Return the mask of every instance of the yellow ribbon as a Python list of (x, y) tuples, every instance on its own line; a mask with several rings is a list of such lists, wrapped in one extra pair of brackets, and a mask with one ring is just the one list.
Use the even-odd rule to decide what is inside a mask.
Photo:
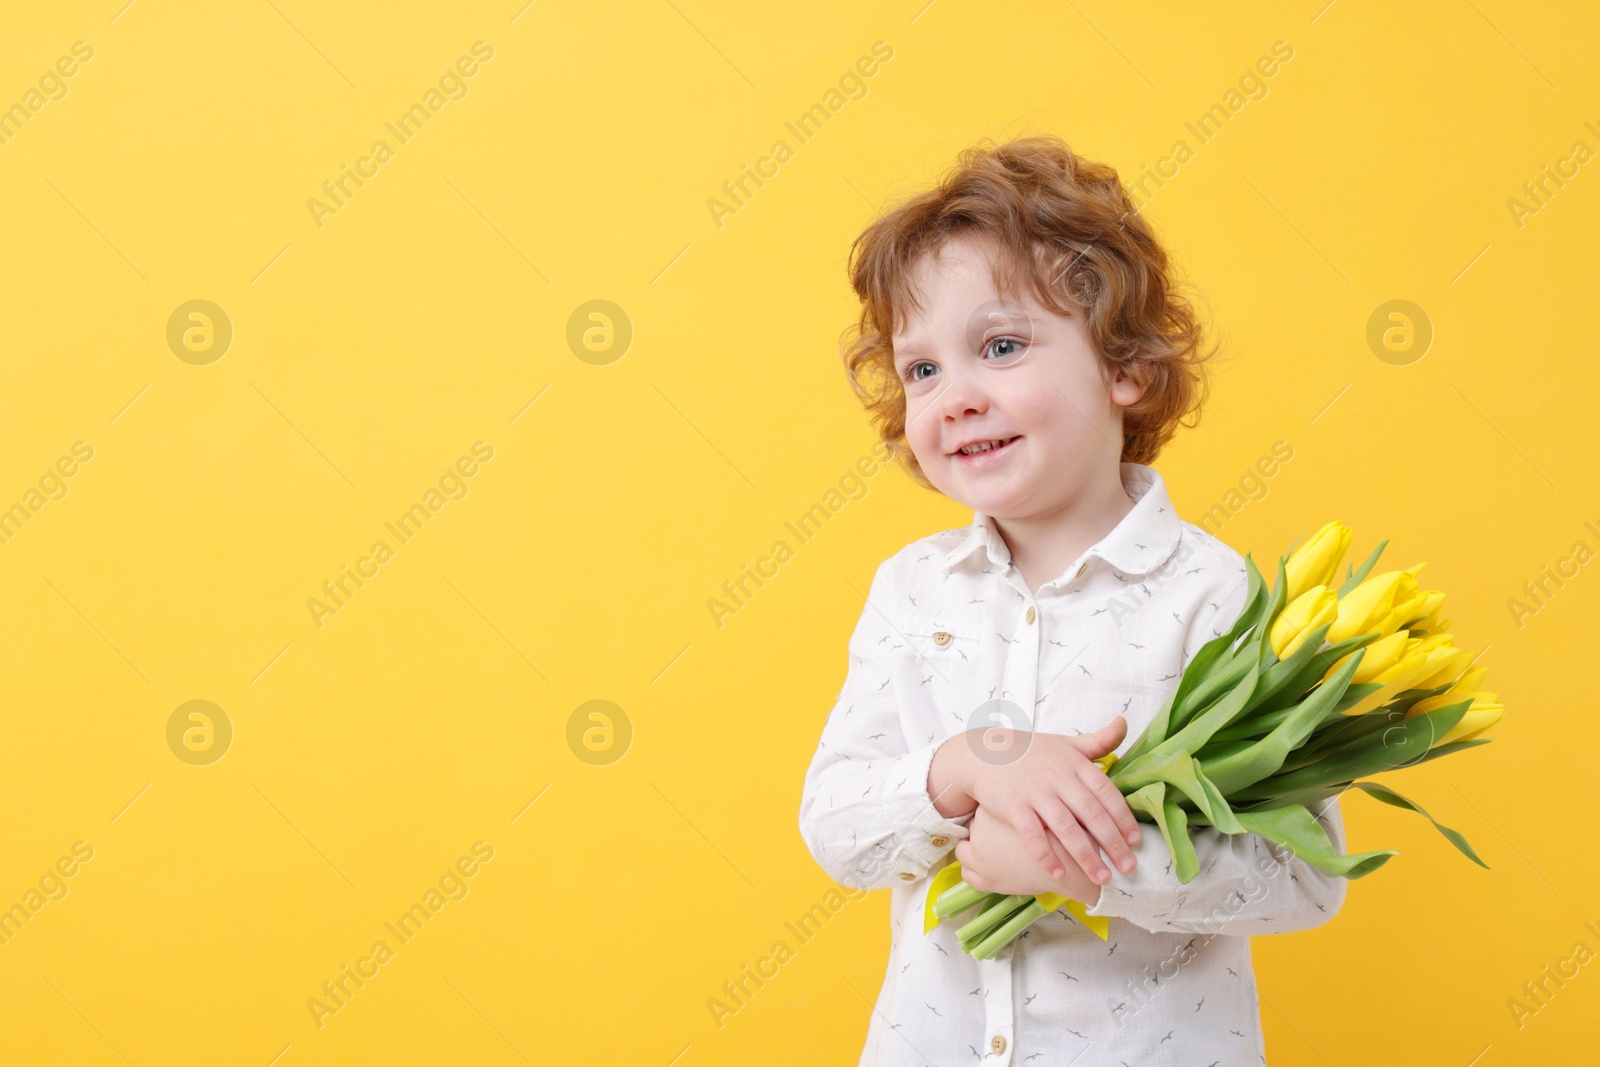
[[(1035, 898), (1048, 913), (1064, 907), (1079, 922), (1094, 933), (1103, 941), (1108, 940), (1109, 916), (1089, 916), (1086, 904), (1055, 893), (1037, 894)], [(952, 858), (951, 862), (943, 868), (930, 880), (925, 898), (924, 921), (924, 933), (931, 931), (941, 920), (934, 914), (934, 905), (938, 896), (961, 880), (961, 866), (959, 861)], [(1093, 761), (1107, 772), (1118, 758), (1114, 752)]]
[[(1047, 912), (1058, 910), (1064, 906), (1079, 922), (1094, 933), (1103, 941), (1108, 940), (1109, 917), (1088, 915), (1086, 904), (1055, 893), (1037, 894), (1035, 898)], [(930, 881), (925, 899), (924, 934), (929, 933), (941, 920), (934, 914), (934, 905), (939, 895), (961, 880), (961, 866), (959, 861), (952, 859), (950, 863), (939, 871)]]

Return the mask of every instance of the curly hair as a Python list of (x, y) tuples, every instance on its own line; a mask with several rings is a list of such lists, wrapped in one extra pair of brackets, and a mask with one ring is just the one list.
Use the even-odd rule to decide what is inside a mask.
[(1139, 401), (1125, 408), (1122, 461), (1149, 464), (1180, 425), (1195, 426), (1209, 390), (1203, 365), (1216, 351), (1202, 351), (1202, 328), (1192, 305), (1177, 293), (1167, 254), (1129, 198), (1113, 167), (1078, 156), (1057, 136), (1034, 136), (995, 146), (988, 138), (962, 152), (953, 168), (932, 188), (903, 201), (874, 221), (852, 244), (849, 270), (852, 286), (862, 305), (860, 320), (847, 330), (841, 348), (850, 383), (889, 449), (923, 487), (932, 488), (905, 439), (906, 401), (902, 383), (894, 371), (892, 337), (910, 308), (922, 307), (908, 276), (922, 255), (935, 255), (954, 236), (992, 238), (1002, 251), (993, 274), (997, 293), (1015, 295), (1020, 275), (1044, 306), (1064, 315), (1086, 313), (1088, 330), (1108, 370), (1119, 368), (1147, 388)]

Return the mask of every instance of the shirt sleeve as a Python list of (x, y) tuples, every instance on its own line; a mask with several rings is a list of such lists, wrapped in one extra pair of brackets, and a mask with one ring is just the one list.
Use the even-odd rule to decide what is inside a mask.
[(799, 815), (800, 832), (813, 858), (839, 885), (863, 889), (885, 888), (924, 877), (967, 835), (971, 813), (950, 820), (935, 810), (927, 788), (931, 761), (943, 739), (911, 748), (904, 733), (899, 706), (912, 690), (907, 679), (914, 656), (908, 641), (892, 624), (895, 593), (893, 579), (896, 556), (877, 568), (863, 610), (848, 644), (849, 659), (845, 684), (824, 726), (821, 738), (805, 777)]
[[(1252, 936), (1309, 929), (1327, 922), (1339, 911), (1346, 897), (1348, 878), (1324, 874), (1291, 852), (1253, 833), (1225, 834), (1212, 827), (1189, 827), (1188, 832), (1198, 857), (1198, 873), (1187, 885), (1178, 881), (1164, 838), (1152, 824), (1141, 824), (1141, 841), (1132, 847), (1137, 863), (1129, 873), (1107, 865), (1112, 878), (1102, 886), (1099, 903), (1087, 909), (1089, 915), (1121, 917), (1151, 932), (1179, 931)], [(1338, 853), (1345, 853), (1345, 837), (1339, 800), (1336, 795), (1310, 808)]]
[[(1187, 884), (1178, 881), (1164, 837), (1152, 823), (1141, 823), (1141, 839), (1132, 849), (1137, 863), (1129, 873), (1107, 864), (1110, 877), (1090, 915), (1120, 917), (1153, 932), (1174, 931), (1253, 935), (1308, 929), (1329, 921), (1342, 905), (1347, 891), (1347, 878), (1327, 875), (1256, 833), (1227, 834), (1208, 826), (1191, 826), (1187, 831), (1198, 858), (1198, 874)], [(1182, 640), (1181, 662), (1185, 668), (1206, 642), (1229, 631), (1243, 610), (1249, 577), (1242, 557), (1219, 541), (1225, 559), (1209, 568), (1214, 576), (1201, 587)], [(1310, 808), (1338, 853), (1345, 852), (1345, 834), (1337, 795)]]

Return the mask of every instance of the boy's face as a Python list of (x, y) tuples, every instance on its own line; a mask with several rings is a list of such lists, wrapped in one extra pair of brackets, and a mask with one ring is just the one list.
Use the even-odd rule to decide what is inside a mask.
[[(1117, 479), (1122, 451), (1122, 408), (1137, 401), (1145, 389), (1118, 370), (1110, 371), (1095, 348), (1082, 314), (1065, 317), (1038, 304), (1032, 295), (1002, 298), (995, 292), (988, 258), (999, 250), (986, 239), (959, 236), (945, 244), (940, 262), (924, 256), (911, 276), (922, 301), (892, 338), (895, 368), (907, 396), (906, 438), (924, 473), (939, 491), (969, 507), (1001, 519), (1035, 517), (1061, 509), (1109, 472)], [(996, 439), (1011, 442), (993, 453), (969, 457), (958, 452), (961, 445)]]

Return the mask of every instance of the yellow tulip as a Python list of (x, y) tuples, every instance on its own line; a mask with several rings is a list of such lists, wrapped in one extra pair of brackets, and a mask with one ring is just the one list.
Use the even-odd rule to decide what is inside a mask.
[[(1450, 689), (1443, 693), (1423, 700), (1414, 705), (1408, 714), (1413, 715), (1425, 713), (1450, 704), (1458, 703), (1480, 689), (1486, 674), (1486, 667), (1475, 667), (1461, 676)], [(1443, 680), (1433, 681), (1433, 685), (1442, 684)], [(1424, 685), (1417, 688), (1432, 688)]]
[(1286, 587), (1286, 600), (1292, 602), (1309, 590), (1317, 586), (1331, 586), (1352, 538), (1352, 530), (1336, 520), (1324, 525), (1290, 554), (1285, 563)]
[(1405, 642), (1398, 657), (1374, 673), (1359, 669), (1351, 681), (1376, 682), (1382, 686), (1342, 713), (1348, 716), (1359, 715), (1385, 704), (1407, 689), (1420, 688), (1418, 681), (1437, 674), (1453, 661), (1459, 650), (1453, 647), (1450, 634), (1432, 634), (1413, 639), (1406, 631), (1400, 631), (1368, 646), (1369, 650), (1390, 640)]
[(1429, 596), (1418, 589), (1415, 575), (1427, 564), (1423, 563), (1410, 568), (1368, 577), (1340, 599), (1337, 619), (1327, 635), (1330, 645), (1360, 634), (1373, 633), (1385, 635), (1394, 631), (1404, 622), (1426, 613)]
[(1411, 609), (1409, 614), (1401, 620), (1402, 623), (1421, 618), (1415, 624), (1418, 628), (1431, 630), (1437, 627), (1424, 625), (1430, 619), (1437, 623), (1437, 613), (1443, 602), (1445, 595), (1442, 591), (1431, 590), (1424, 592), (1420, 595), (1421, 603)]
[(1473, 702), (1457, 724), (1430, 747), (1434, 747), (1460, 740), (1468, 740), (1482, 733), (1503, 717), (1504, 707), (1497, 700), (1496, 694), (1488, 692), (1478, 692), (1473, 695)]
[(1446, 633), (1432, 633), (1424, 636), (1438, 638), (1443, 640), (1441, 647), (1447, 647), (1450, 653), (1448, 657), (1441, 660), (1441, 667), (1432, 674), (1417, 681), (1414, 688), (1421, 689), (1433, 688), (1456, 679), (1470, 666), (1474, 657), (1465, 650), (1455, 648), (1451, 642), (1452, 636)]
[(1280, 611), (1269, 632), (1269, 642), (1280, 661), (1289, 655), (1318, 627), (1335, 620), (1338, 603), (1337, 593), (1321, 584), (1311, 587), (1295, 598)]
[(1437, 606), (1427, 615), (1416, 624), (1414, 628), (1433, 633), (1445, 632), (1449, 629), (1450, 620), (1440, 618), (1440, 610)]
[[(1379, 675), (1393, 667), (1400, 661), (1408, 646), (1416, 640), (1403, 630), (1390, 635), (1366, 646), (1361, 662), (1352, 676), (1350, 684), (1361, 684), (1376, 680)], [(1338, 670), (1344, 662), (1356, 654), (1352, 652), (1334, 664), (1329, 673)]]

